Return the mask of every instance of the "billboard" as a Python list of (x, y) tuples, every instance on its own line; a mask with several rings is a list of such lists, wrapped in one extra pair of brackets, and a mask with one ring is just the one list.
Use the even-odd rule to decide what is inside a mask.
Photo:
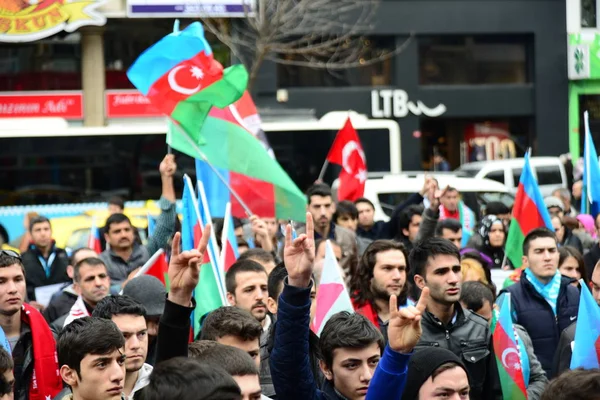
[(56, 0), (0, 0), (0, 42), (31, 42), (45, 38), (62, 31), (73, 32), (83, 26), (92, 25), (101, 26), (106, 23), (105, 17), (96, 10), (105, 0), (76, 0), (72, 1)]
[(235, 18), (246, 17), (254, 11), (254, 0), (127, 0), (127, 13), (129, 18), (171, 18), (175, 17), (190, 18), (206, 17), (225, 18)]

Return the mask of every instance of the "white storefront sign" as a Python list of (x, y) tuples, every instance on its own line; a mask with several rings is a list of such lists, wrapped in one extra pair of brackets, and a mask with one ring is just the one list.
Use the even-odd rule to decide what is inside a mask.
[(438, 117), (447, 111), (445, 104), (439, 104), (432, 108), (427, 107), (422, 101), (413, 102), (408, 100), (408, 94), (405, 90), (399, 89), (394, 90), (388, 89), (383, 90), (371, 90), (371, 113), (374, 118), (403, 118), (407, 116), (409, 112), (417, 116), (424, 115), (430, 117)]

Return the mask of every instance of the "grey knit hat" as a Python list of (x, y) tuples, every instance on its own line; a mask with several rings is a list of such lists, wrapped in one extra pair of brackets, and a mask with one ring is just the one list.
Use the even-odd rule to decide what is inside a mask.
[(166, 291), (165, 287), (161, 281), (155, 277), (150, 275), (142, 275), (133, 279), (126, 284), (123, 290), (123, 294), (131, 297), (142, 304), (146, 310), (146, 315), (149, 317), (161, 316), (163, 314), (166, 298)]

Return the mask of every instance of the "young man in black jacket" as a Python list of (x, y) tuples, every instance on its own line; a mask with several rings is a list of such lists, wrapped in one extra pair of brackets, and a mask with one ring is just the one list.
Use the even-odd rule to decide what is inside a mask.
[(493, 398), (488, 367), (490, 360), (490, 353), (491, 334), (487, 321), (482, 317), (462, 307), (459, 302), (462, 280), (459, 250), (453, 243), (445, 239), (434, 237), (415, 245), (409, 256), (409, 265), (414, 274), (414, 283), (420, 289), (428, 287), (430, 291), (430, 301), (422, 319), (423, 334), (416, 349), (434, 346), (448, 349), (462, 359), (469, 373), (471, 381), (471, 399), (489, 399)]
[(36, 303), (35, 288), (48, 285), (66, 282), (71, 282), (67, 272), (67, 267), (69, 264), (69, 259), (64, 249), (56, 247), (55, 242), (52, 238), (52, 230), (50, 222), (48, 218), (42, 216), (38, 216), (31, 220), (29, 230), (32, 238), (32, 242), (27, 251), (22, 254), (22, 259), (25, 270), (27, 289), (27, 296), (32, 305), (42, 311), (43, 307)]
[(531, 338), (536, 356), (540, 361), (549, 379), (553, 378), (552, 370), (554, 357), (559, 345), (560, 333), (577, 320), (579, 306), (580, 294), (578, 289), (571, 285), (573, 279), (562, 276), (558, 269), (559, 256), (557, 239), (554, 233), (546, 228), (537, 228), (528, 233), (523, 242), (523, 257), (522, 262), (525, 269), (519, 282), (509, 287), (501, 292), (497, 303), (502, 304), (505, 291), (511, 294), (511, 308), (514, 322), (524, 327)]

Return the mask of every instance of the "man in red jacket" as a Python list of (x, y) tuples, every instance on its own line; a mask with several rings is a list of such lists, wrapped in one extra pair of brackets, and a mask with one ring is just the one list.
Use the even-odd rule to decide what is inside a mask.
[(360, 262), (357, 273), (353, 275), (350, 287), (354, 309), (359, 313), (368, 318), (375, 326), (379, 328), (384, 337), (385, 343), (387, 343), (387, 329), (390, 316), (389, 300), (392, 295), (397, 296), (400, 307), (408, 305), (415, 305), (408, 298), (408, 286), (407, 282), (408, 258), (405, 248), (400, 242), (388, 240), (376, 240), (368, 246)]

